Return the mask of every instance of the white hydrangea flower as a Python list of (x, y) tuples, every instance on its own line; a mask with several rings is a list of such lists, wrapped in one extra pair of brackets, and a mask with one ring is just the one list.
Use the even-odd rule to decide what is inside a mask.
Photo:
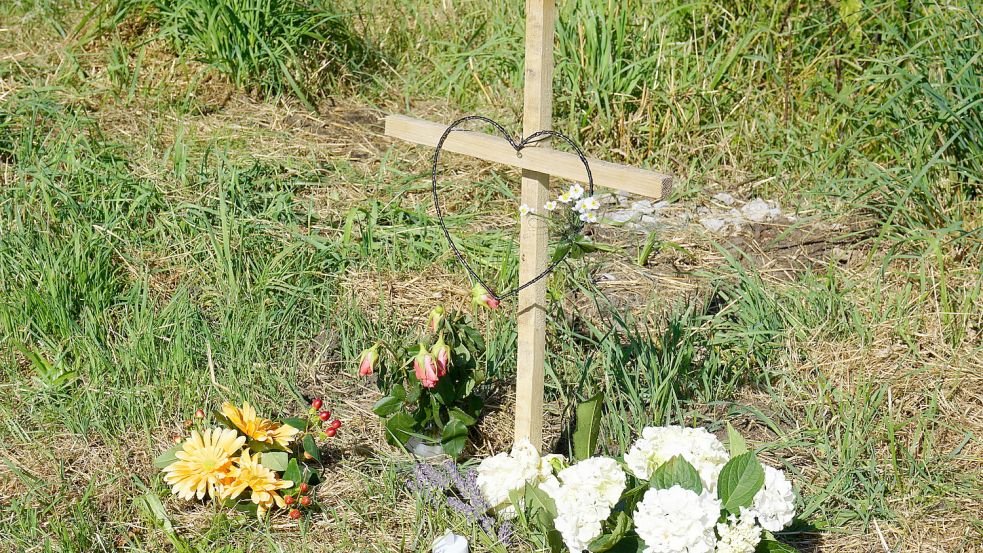
[(762, 536), (762, 528), (756, 524), (754, 512), (742, 507), (740, 511), (740, 516), (729, 515), (727, 521), (716, 525), (717, 532), (719, 537), (716, 548), (716, 553), (753, 553)]
[(762, 489), (755, 495), (752, 505), (752, 510), (763, 528), (773, 532), (781, 531), (791, 522), (795, 515), (795, 498), (791, 483), (787, 479), (782, 471), (769, 466), (764, 465), (765, 480)]
[(544, 209), (548, 211), (554, 211), (558, 206), (558, 205), (557, 201), (552, 200), (548, 201), (544, 204)]
[(593, 494), (602, 499), (605, 504), (612, 507), (619, 501), (626, 484), (626, 476), (624, 472), (614, 459), (603, 457), (594, 457), (579, 462), (560, 471), (558, 477), (566, 488), (583, 489), (583, 495)]
[(585, 212), (580, 215), (580, 220), (589, 223), (596, 223), (598, 220), (597, 214), (594, 212)]
[(562, 488), (557, 496), (552, 496), (557, 506), (558, 514), (554, 521), (555, 528), (561, 535), (565, 544), (571, 553), (581, 553), (588, 550), (589, 543), (601, 535), (603, 528), (603, 522), (611, 515), (611, 508), (601, 503), (588, 501), (578, 495), (577, 490)]
[(713, 434), (702, 428), (686, 428), (674, 425), (662, 427), (646, 427), (642, 433), (642, 437), (633, 444), (625, 458), (625, 462), (636, 477), (647, 481), (657, 468), (676, 455), (680, 455), (699, 472), (704, 488), (715, 493), (717, 480), (721, 468), (729, 459), (726, 448)]
[(519, 208), (519, 212), (520, 216), (525, 216), (531, 213), (535, 213), (535, 208), (530, 207), (526, 204), (522, 204)]
[(558, 514), (554, 522), (568, 549), (572, 552), (579, 553), (587, 550), (588, 545), (601, 534), (604, 522), (610, 516), (612, 507), (619, 501), (626, 485), (626, 475), (617, 462), (609, 458), (596, 457), (582, 461), (560, 471), (557, 478), (546, 480), (540, 486), (555, 502)]
[(645, 553), (713, 553), (716, 542), (715, 525), (720, 515), (721, 504), (714, 496), (706, 492), (699, 495), (678, 485), (668, 489), (652, 489), (646, 492), (642, 500), (638, 505), (633, 517), (637, 533), (646, 545)]
[(533, 485), (538, 485), (542, 478), (542, 466), (543, 460), (534, 446), (527, 440), (520, 440), (513, 447), (511, 454), (501, 453), (482, 460), (477, 469), (477, 483), (488, 502), (497, 510), (501, 511), (509, 507), (509, 495), (512, 491), (521, 489), (528, 484)]
[(494, 456), (486, 458), (481, 462), (477, 470), (477, 483), (488, 503), (496, 509), (504, 508), (509, 503), (509, 493), (514, 489), (520, 488), (526, 483), (521, 478), (521, 473), (515, 460), (508, 453), (500, 453)]
[(579, 184), (575, 183), (570, 186), (568, 190), (568, 194), (570, 195), (571, 199), (579, 199), (583, 196), (584, 192), (583, 187)]

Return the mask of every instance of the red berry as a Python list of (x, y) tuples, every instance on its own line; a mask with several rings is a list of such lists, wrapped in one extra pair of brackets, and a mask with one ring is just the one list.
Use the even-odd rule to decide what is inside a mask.
[(330, 427), (325, 430), (325, 435), (330, 438), (335, 436), (337, 432), (338, 431), (334, 428)]
[(315, 398), (312, 402), (312, 408), (316, 410), (320, 410), (323, 405), (323, 401), (319, 398)]
[(306, 483), (301, 483), (299, 486), (299, 490), (301, 494), (306, 494), (309, 490), (309, 485)]
[(295, 502), (295, 498), (292, 496), (287, 496), (283, 498), (286, 505), (291, 505)]
[(312, 501), (310, 497), (308, 496), (302, 496), (300, 500), (300, 504), (305, 507), (311, 506), (310, 505)]
[(336, 419), (332, 421), (330, 427), (336, 430), (340, 428), (342, 426), (342, 422), (340, 420)]
[(197, 409), (194, 414), (195, 418), (203, 419), (205, 416), (205, 412), (201, 409)]
[(318, 415), (321, 421), (327, 422), (330, 418), (331, 414), (329, 411), (320, 411)]
[(289, 517), (292, 519), (296, 520), (300, 519), (302, 515), (300, 511), (297, 509), (293, 509), (289, 511)]

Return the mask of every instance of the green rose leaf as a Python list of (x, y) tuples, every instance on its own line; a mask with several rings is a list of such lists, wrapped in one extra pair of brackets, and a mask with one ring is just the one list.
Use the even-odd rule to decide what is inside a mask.
[(773, 540), (766, 539), (761, 541), (755, 549), (755, 553), (798, 553), (796, 549), (792, 547)]
[(736, 429), (728, 421), (727, 426), (728, 444), (730, 455), (731, 457), (735, 457), (745, 453), (748, 451), (746, 441)]
[(377, 415), (384, 418), (391, 415), (401, 408), (406, 397), (406, 392), (404, 388), (401, 384), (396, 384), (393, 388), (390, 394), (382, 398), (374, 404), (372, 411)]
[(459, 420), (465, 424), (466, 426), (470, 426), (476, 423), (477, 419), (469, 414), (460, 409), (456, 407), (451, 409), (450, 410), (450, 416)]
[(308, 434), (304, 436), (302, 444), (305, 453), (309, 454), (314, 460), (318, 462), (322, 462), (320, 451), (316, 443), (314, 438), (312, 434)]
[(754, 453), (748, 452), (731, 459), (722, 469), (718, 481), (718, 496), (721, 500), (724, 509), (733, 514), (738, 514), (740, 507), (750, 507), (755, 495), (762, 487), (764, 483), (764, 472)]
[(703, 491), (702, 481), (698, 472), (693, 465), (688, 462), (681, 456), (677, 455), (661, 465), (653, 474), (649, 482), (651, 487), (655, 489), (668, 489), (676, 485), (699, 494)]
[(468, 432), (467, 425), (459, 419), (452, 416), (449, 421), (445, 425), (441, 434), (441, 444), (444, 452), (454, 458), (458, 457), (462, 453), (467, 442)]
[(625, 512), (620, 511), (615, 514), (614, 523), (608, 522), (609, 531), (603, 534), (591, 542), (588, 547), (590, 552), (599, 553), (609, 551), (621, 542), (627, 533), (632, 527), (632, 521)]
[(413, 416), (405, 412), (399, 412), (387, 420), (385, 424), (387, 432), (387, 441), (394, 445), (405, 445), (411, 436), (414, 430), (416, 421)]
[(596, 449), (599, 435), (603, 403), (603, 392), (598, 394), (578, 405), (576, 409), (576, 426), (573, 433), (573, 451), (575, 460), (582, 460), (591, 457)]
[(266, 452), (261, 454), (260, 461), (261, 465), (271, 470), (283, 473), (287, 470), (289, 463), (289, 455), (285, 452), (271, 451), (273, 452)]
[(176, 444), (158, 456), (154, 461), (154, 466), (160, 469), (164, 469), (175, 461), (177, 460), (176, 453), (182, 449), (183, 444)]

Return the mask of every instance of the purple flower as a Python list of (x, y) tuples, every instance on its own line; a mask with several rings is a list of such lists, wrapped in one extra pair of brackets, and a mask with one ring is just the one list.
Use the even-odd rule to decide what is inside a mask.
[(490, 515), (491, 507), (483, 495), (477, 483), (477, 471), (472, 469), (463, 474), (455, 462), (449, 460), (440, 466), (419, 463), (414, 467), (412, 477), (407, 480), (407, 488), (417, 493), (428, 503), (438, 505), (442, 499), (449, 508), (465, 517), (470, 523), (480, 526), (488, 535), (495, 536), (502, 544), (511, 544), (514, 529), (509, 521), (504, 521), (496, 527), (496, 519)]

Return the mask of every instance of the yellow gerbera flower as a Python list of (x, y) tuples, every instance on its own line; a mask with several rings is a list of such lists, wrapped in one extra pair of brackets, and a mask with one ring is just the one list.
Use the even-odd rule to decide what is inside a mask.
[(300, 430), (289, 425), (281, 424), (257, 416), (255, 409), (246, 401), (241, 410), (228, 402), (222, 404), (222, 413), (238, 428), (245, 434), (256, 441), (277, 444), (282, 447), (287, 447)]
[(205, 431), (203, 435), (196, 431), (182, 444), (182, 448), (174, 454), (178, 459), (163, 469), (165, 482), (172, 485), (172, 493), (188, 501), (194, 497), (201, 499), (206, 496), (217, 497), (217, 492), (226, 479), (232, 466), (232, 457), (245, 444), (245, 438), (238, 435), (235, 431), (230, 429), (212, 428)]
[(260, 456), (250, 457), (249, 450), (244, 450), (230, 472), (230, 480), (227, 486), (223, 487), (223, 496), (227, 498), (236, 498), (248, 488), (252, 491), (250, 500), (257, 505), (257, 516), (261, 518), (275, 504), (282, 508), (286, 506), (285, 499), (277, 493), (277, 490), (293, 487), (293, 482), (279, 479), (274, 471), (260, 464)]

